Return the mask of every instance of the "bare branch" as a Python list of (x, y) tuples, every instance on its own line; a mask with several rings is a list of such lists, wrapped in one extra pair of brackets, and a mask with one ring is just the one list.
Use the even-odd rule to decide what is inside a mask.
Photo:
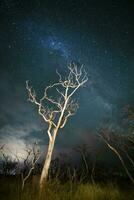
[[(29, 168), (27, 167), (31, 167), (30, 168), (26, 176), (24, 178), (24, 174), (22, 172), (22, 191), (24, 188), (25, 182), (27, 181), (35, 167), (36, 164), (40, 157), (40, 150), (37, 143), (35, 143), (33, 147), (29, 149), (26, 149), (27, 155), (26, 160), (25, 158), (24, 162), (29, 164), (25, 167)], [(31, 160), (28, 159), (30, 159), (30, 155), (32, 156)], [(31, 166), (28, 165), (32, 164), (31, 165)], [(28, 162), (29, 160), (29, 163)]]
[(60, 73), (59, 73), (57, 69), (56, 68), (56, 72), (59, 77), (59, 82), (62, 82), (62, 77)]
[(52, 85), (50, 85), (45, 88), (45, 90), (43, 98), (41, 100), (47, 99), (45, 100), (47, 100), (53, 104), (55, 104), (61, 111), (62, 108), (60, 103), (49, 97), (48, 97), (47, 93), (49, 89), (51, 89), (56, 86), (61, 85), (61, 83), (55, 83)]
[(73, 114), (74, 116), (76, 112), (79, 107), (78, 103), (73, 101), (72, 99), (70, 102), (69, 101), (66, 107), (66, 112), (68, 113), (64, 115), (64, 118), (61, 124), (60, 128), (63, 128), (65, 125), (69, 117), (73, 116)]
[[(33, 103), (35, 103), (38, 107), (38, 113), (43, 117), (44, 121), (48, 123), (48, 127), (47, 132), (49, 139), (49, 144), (46, 157), (45, 163), (42, 172), (40, 182), (40, 188), (42, 191), (44, 181), (45, 181), (48, 175), (48, 172), (52, 156), (52, 154), (54, 147), (56, 137), (59, 130), (59, 129), (64, 127), (69, 117), (75, 114), (78, 108), (78, 103), (75, 102), (71, 99), (75, 92), (82, 86), (86, 83), (88, 79), (87, 74), (83, 68), (83, 64), (79, 68), (75, 63), (71, 63), (68, 67), (68, 76), (63, 78), (61, 74), (57, 71), (55, 72), (58, 74), (59, 78), (58, 82), (54, 83), (50, 85), (45, 88), (44, 93), (42, 97), (39, 101), (37, 101), (36, 96), (36, 94), (32, 87), (29, 87), (28, 81), (26, 81), (26, 89), (28, 90), (29, 100)], [(50, 94), (53, 93), (53, 90), (58, 92), (56, 98), (51, 97)], [(46, 107), (47, 103), (51, 109)], [(46, 105), (45, 103), (46, 100)]]
[(63, 92), (59, 91), (59, 89), (57, 87), (56, 90), (64, 99), (65, 97), (65, 96)]
[(128, 176), (134, 185), (134, 179), (128, 169), (121, 155), (117, 149), (118, 148), (116, 148), (110, 143), (110, 139), (107, 138), (105, 134), (102, 134), (105, 132), (101, 132), (103, 133), (99, 135), (100, 137), (109, 148), (111, 150), (115, 153), (121, 162), (122, 165), (126, 172)]

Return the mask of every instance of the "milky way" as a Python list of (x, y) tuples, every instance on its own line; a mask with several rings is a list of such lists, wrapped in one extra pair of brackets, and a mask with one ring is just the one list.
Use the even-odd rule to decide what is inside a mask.
[(134, 32), (134, 28), (133, 4), (123, 1), (114, 2), (112, 1), (99, 3), (101, 1), (59, 1), (40, 1), (36, 0), (30, 1), (22, 1), (8, 0), (0, 2), (0, 44), (0, 58), (1, 56), (0, 78), (1, 82), (0, 87), (1, 98), (0, 99), (0, 131), (2, 143), (9, 143), (9, 139), (14, 143), (17, 141), (25, 145), (27, 141), (31, 141), (38, 140), (42, 145), (47, 144), (47, 137), (45, 134), (46, 126), (42, 121), (38, 115), (35, 107), (27, 102), (27, 95), (25, 87), (25, 81), (30, 80), (40, 97), (44, 87), (58, 78), (55, 73), (56, 68), (63, 74), (65, 74), (66, 68), (66, 64), (73, 61), (84, 65), (89, 76), (89, 81), (86, 87), (81, 90), (76, 96), (79, 100), (80, 108), (78, 112), (69, 122), (59, 138), (57, 148), (62, 146), (67, 147), (75, 144), (82, 140), (82, 136), (77, 137), (77, 133), (88, 134), (88, 130), (96, 131), (104, 119), (108, 119), (113, 124), (117, 123), (118, 114), (122, 107), (133, 102), (134, 97), (133, 88), (134, 42), (133, 38)]

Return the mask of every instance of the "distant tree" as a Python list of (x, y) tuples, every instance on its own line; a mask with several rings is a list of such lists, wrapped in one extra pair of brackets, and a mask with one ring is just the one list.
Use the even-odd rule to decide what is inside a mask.
[[(78, 108), (78, 103), (72, 99), (72, 97), (77, 90), (87, 82), (88, 78), (87, 79), (87, 74), (83, 68), (83, 65), (79, 67), (74, 63), (72, 63), (68, 65), (68, 73), (67, 77), (63, 78), (60, 73), (56, 71), (59, 77), (59, 81), (55, 83), (46, 87), (42, 98), (39, 100), (37, 100), (36, 94), (33, 88), (29, 86), (29, 82), (27, 80), (26, 83), (26, 89), (28, 90), (29, 100), (33, 103), (37, 105), (39, 114), (48, 125), (47, 134), (48, 132), (49, 142), (45, 162), (42, 171), (40, 181), (40, 191), (42, 191), (43, 186), (48, 176), (48, 173), (52, 157), (52, 155), (55, 143), (56, 137), (60, 128), (61, 130), (65, 125), (69, 117), (75, 114)], [(50, 96), (50, 92), (57, 93), (54, 98)]]
[(18, 164), (17, 160), (12, 158), (7, 151), (7, 148), (5, 144), (1, 146), (0, 149), (0, 154), (2, 166), (2, 174), (7, 175), (15, 175), (17, 170)]
[(77, 145), (75, 148), (76, 151), (80, 153), (81, 159), (81, 160), (84, 165), (83, 167), (85, 172), (88, 173), (89, 172), (89, 168), (87, 158), (89, 156), (88, 153), (88, 148), (89, 148), (87, 144), (83, 144), (81, 145)]
[(125, 126), (131, 135), (132, 133), (134, 137), (134, 105), (128, 105), (124, 107), (123, 110), (123, 117), (122, 115), (123, 120), (122, 118), (123, 125), (125, 125)]
[(130, 179), (133, 184), (134, 184), (134, 178), (131, 173), (127, 166), (127, 165), (124, 159), (124, 156), (126, 156), (128, 160), (131, 165), (131, 167), (134, 171), (134, 161), (130, 155), (129, 152), (129, 148), (133, 147), (131, 145), (131, 141), (129, 141), (129, 139), (128, 135), (124, 135), (113, 131), (111, 131), (107, 128), (102, 128), (100, 131), (99, 136), (101, 139), (107, 146), (119, 159), (126, 173)]
[(24, 168), (22, 174), (21, 172), (22, 182), (22, 190), (24, 189), (25, 183), (28, 179), (32, 173), (35, 168), (35, 166), (40, 157), (40, 149), (37, 143), (35, 142), (32, 148), (27, 148), (25, 149), (27, 156), (26, 154), (26, 158), (24, 158)]
[[(124, 152), (127, 157), (127, 158), (133, 167), (134, 170), (134, 155), (132, 151), (133, 151), (134, 149), (134, 105), (128, 105), (124, 107), (123, 107), (122, 111), (123, 109), (122, 123), (124, 131), (124, 134), (121, 134), (120, 137), (123, 145), (120, 146), (121, 150)], [(131, 153), (132, 152), (132, 157), (129, 153), (129, 152)]]
[(25, 158), (21, 157), (23, 156), (19, 156), (16, 154), (11, 154), (11, 150), (10, 152), (10, 156), (7, 152), (7, 150), (6, 145), (2, 145), (0, 148), (1, 157), (2, 161), (2, 173), (5, 175), (16, 175), (20, 174), (22, 179), (22, 191), (24, 188), (24, 186), (27, 180), (28, 180), (36, 166), (37, 163), (39, 159), (41, 154), (39, 145), (35, 142), (32, 147), (24, 149), (26, 153), (25, 154)]

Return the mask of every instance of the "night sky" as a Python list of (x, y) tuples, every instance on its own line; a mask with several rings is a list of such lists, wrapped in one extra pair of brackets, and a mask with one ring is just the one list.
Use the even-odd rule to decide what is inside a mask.
[(121, 108), (126, 105), (134, 103), (134, 94), (133, 89), (134, 81), (133, 77), (134, 55), (134, 5), (133, 1), (127, 0), (111, 0), (107, 1), (93, 0), (57, 0), (53, 1), (47, 0), (2, 0), (0, 3), (0, 95), (0, 133), (1, 143), (6, 145), (11, 154), (16, 154), (21, 153), (27, 145), (33, 144), (37, 140), (41, 146), (45, 147), (48, 143), (48, 138), (46, 132), (46, 125), (38, 114), (36, 106), (27, 101), (28, 97), (25, 85), (25, 80), (30, 80), (38, 95), (40, 97), (43, 92), (44, 87), (58, 79), (55, 72), (57, 68), (61, 74), (65, 74), (67, 64), (72, 61), (83, 64), (88, 74), (89, 80), (85, 87), (80, 90), (75, 96), (79, 101), (79, 109), (76, 115), (70, 118), (64, 129), (59, 134), (57, 139), (56, 152), (64, 151), (69, 152), (73, 145), (86, 142), (92, 145), (96, 145), (90, 140), (91, 134), (96, 134), (96, 130), (100, 127), (104, 120), (108, 120), (111, 126), (118, 126), (117, 122), (119, 117)]

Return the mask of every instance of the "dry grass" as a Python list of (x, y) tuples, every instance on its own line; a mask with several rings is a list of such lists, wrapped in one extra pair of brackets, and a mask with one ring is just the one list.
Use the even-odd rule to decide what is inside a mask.
[[(128, 189), (123, 190), (118, 187), (118, 186), (111, 183), (105, 184), (93, 184), (95, 185), (88, 183), (84, 184), (76, 183), (69, 182), (69, 181), (63, 184), (61, 183), (57, 180), (52, 180), (48, 182), (47, 182), (46, 186), (43, 192), (41, 200), (133, 200), (134, 198), (134, 192), (132, 188), (128, 190)], [(7, 178), (1, 180), (0, 195), (1, 193), (0, 199), (3, 200), (39, 200), (38, 185), (36, 180), (36, 183), (30, 182), (26, 185), (23, 192), (21, 190), (21, 185), (19, 181), (19, 180)]]

